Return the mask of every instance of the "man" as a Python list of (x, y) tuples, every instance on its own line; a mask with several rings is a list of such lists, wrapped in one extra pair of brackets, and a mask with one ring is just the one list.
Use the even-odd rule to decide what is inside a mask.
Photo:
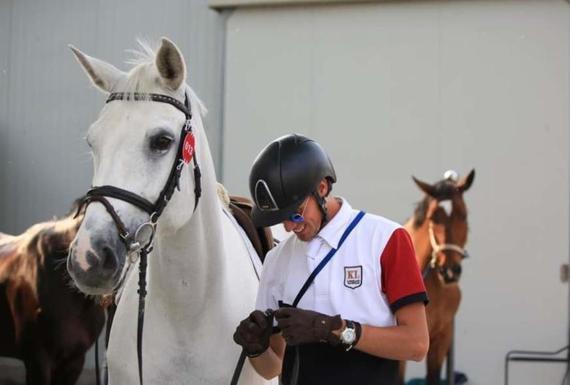
[[(283, 222), (286, 231), (295, 233), (268, 253), (260, 281), (255, 310), (237, 328), (233, 339), (243, 347), (256, 371), (268, 380), (280, 374), (285, 385), (342, 384), (396, 384), (398, 380), (398, 360), (421, 360), (425, 357), (429, 343), (425, 309), (427, 298), (410, 237), (400, 225), (381, 217), (356, 211), (344, 199), (330, 195), (332, 184), (336, 182), (336, 175), (329, 157), (318, 143), (301, 135), (289, 135), (274, 140), (258, 155), (252, 167), (249, 183), (255, 206), (252, 213), (256, 226), (268, 226)], [(275, 322), (277, 333), (271, 333)]]

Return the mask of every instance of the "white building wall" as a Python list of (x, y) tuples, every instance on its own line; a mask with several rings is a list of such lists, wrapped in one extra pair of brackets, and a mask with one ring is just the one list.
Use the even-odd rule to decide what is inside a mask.
[[(290, 7), (237, 8), (228, 20), (227, 33), (223, 180), (231, 191), (248, 195), (248, 170), (258, 152), (273, 138), (292, 132), (303, 133), (320, 141), (329, 151), (340, 179), (335, 192), (348, 198), (357, 207), (404, 222), (422, 196), (410, 179), (411, 174), (428, 181), (438, 180), (446, 169), (454, 168), (463, 174), (475, 167), (477, 174), (473, 187), (466, 195), (471, 230), (468, 248), (472, 258), (465, 261), (462, 280), (463, 300), (457, 320), (456, 369), (468, 374), (472, 385), (502, 384), (504, 356), (511, 349), (554, 350), (567, 344), (568, 285), (559, 282), (559, 265), (568, 261), (569, 207), (569, 47), (570, 5), (563, 0), (497, 1), (400, 1), (384, 3)], [(512, 364), (510, 384), (559, 384), (565, 367), (552, 364)], [(418, 376), (424, 372), (423, 365), (411, 365), (409, 376)]]

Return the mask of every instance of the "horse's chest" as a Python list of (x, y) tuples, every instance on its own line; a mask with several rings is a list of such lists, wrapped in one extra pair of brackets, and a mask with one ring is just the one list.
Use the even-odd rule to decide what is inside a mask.
[[(238, 319), (230, 321), (222, 314), (212, 312), (220, 306), (213, 304), (200, 312), (190, 306), (179, 307), (175, 309), (167, 308), (170, 302), (162, 301), (150, 294), (147, 300), (143, 333), (143, 366), (145, 383), (157, 385), (168, 384), (226, 384), (239, 356), (239, 346), (232, 342), (232, 333), (238, 323)], [(108, 353), (111, 384), (135, 383), (137, 378), (136, 331), (136, 296), (129, 291), (123, 294), (113, 325)]]
[(444, 284), (436, 277), (430, 275), (425, 282), (430, 304), (425, 308), (430, 325), (445, 324), (449, 323), (454, 320), (455, 315), (458, 310), (461, 299), (461, 292), (459, 286), (456, 284)]

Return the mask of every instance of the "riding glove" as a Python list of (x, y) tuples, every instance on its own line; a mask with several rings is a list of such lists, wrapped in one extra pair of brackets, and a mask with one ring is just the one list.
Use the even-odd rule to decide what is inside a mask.
[(295, 345), (311, 343), (324, 342), (334, 346), (340, 344), (340, 338), (331, 332), (338, 330), (342, 327), (342, 320), (340, 315), (331, 316), (313, 311), (290, 307), (280, 308), (275, 313), (278, 327), (282, 330), (282, 334), (288, 345)]
[(248, 357), (255, 357), (260, 355), (268, 349), (270, 337), (272, 333), (273, 323), (273, 313), (269, 312), (265, 314), (259, 310), (255, 310), (245, 319), (240, 322), (233, 336), (234, 341), (238, 344), (242, 346)]

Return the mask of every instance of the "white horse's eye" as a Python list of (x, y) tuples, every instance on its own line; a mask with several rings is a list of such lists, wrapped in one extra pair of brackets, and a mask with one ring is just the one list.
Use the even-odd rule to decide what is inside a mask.
[(151, 151), (156, 152), (160, 152), (162, 153), (168, 151), (168, 150), (174, 141), (174, 139), (167, 135), (162, 134), (154, 136), (150, 140), (150, 147)]

